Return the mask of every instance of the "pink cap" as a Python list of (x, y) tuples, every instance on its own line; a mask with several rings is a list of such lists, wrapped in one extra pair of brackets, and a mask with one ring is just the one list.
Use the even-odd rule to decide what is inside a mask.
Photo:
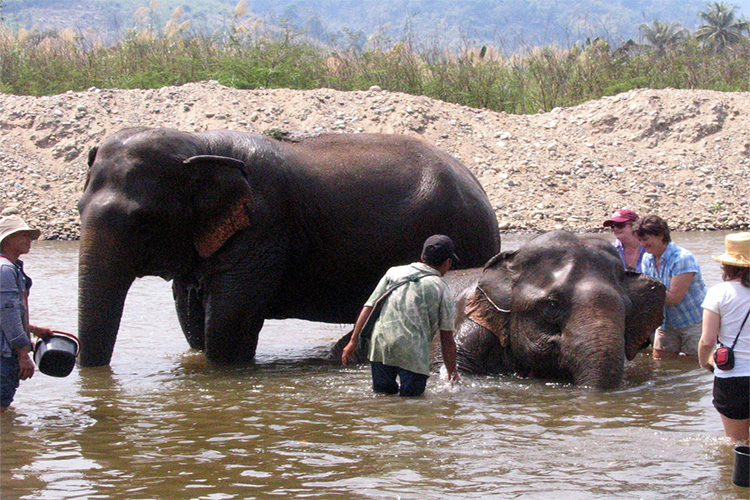
[(604, 221), (603, 225), (605, 227), (614, 225), (616, 223), (620, 223), (637, 220), (639, 218), (637, 214), (633, 211), (628, 209), (622, 209), (614, 212), (614, 213), (608, 220)]

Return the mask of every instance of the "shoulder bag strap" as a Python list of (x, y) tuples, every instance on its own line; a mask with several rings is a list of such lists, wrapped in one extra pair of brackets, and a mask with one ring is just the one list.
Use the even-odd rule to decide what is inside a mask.
[(359, 335), (358, 342), (361, 346), (364, 341), (368, 339), (371, 335), (374, 324), (380, 313), (385, 298), (396, 289), (409, 282), (415, 282), (426, 276), (435, 275), (431, 273), (424, 273), (422, 274), (412, 275), (394, 283), (376, 300), (371, 313), (361, 331)]
[(748, 312), (745, 317), (738, 332), (732, 345), (731, 347), (733, 350), (735, 346), (743, 328), (747, 320), (750, 315), (750, 310), (748, 310)]

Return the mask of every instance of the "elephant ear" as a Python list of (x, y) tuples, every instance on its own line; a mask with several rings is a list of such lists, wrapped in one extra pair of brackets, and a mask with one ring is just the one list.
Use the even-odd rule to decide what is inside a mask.
[(475, 289), (466, 300), (464, 311), (466, 317), (490, 331), (497, 337), (503, 347), (507, 347), (509, 343), (509, 330), (512, 283), (508, 270), (509, 266), (512, 262), (516, 252), (502, 252), (494, 257), (487, 263)]
[(197, 215), (196, 228), (193, 237), (194, 246), (202, 258), (208, 257), (217, 251), (236, 232), (251, 225), (248, 213), (252, 213), (254, 206), (252, 192), (246, 176), (246, 163), (234, 158), (210, 155), (201, 155), (185, 159), (184, 164), (197, 167), (197, 175), (194, 204)]
[(92, 167), (95, 161), (99, 148), (98, 146), (91, 147), (88, 153), (87, 163), (89, 168)]
[(628, 360), (632, 360), (640, 349), (648, 340), (652, 332), (663, 323), (663, 311), (666, 291), (666, 287), (659, 281), (644, 274), (626, 271), (623, 286), (632, 304), (625, 321), (625, 353)]
[(89, 184), (91, 176), (91, 169), (96, 159), (98, 153), (99, 147), (95, 146), (89, 150), (87, 162), (89, 169), (88, 169), (83, 189), (85, 191)]

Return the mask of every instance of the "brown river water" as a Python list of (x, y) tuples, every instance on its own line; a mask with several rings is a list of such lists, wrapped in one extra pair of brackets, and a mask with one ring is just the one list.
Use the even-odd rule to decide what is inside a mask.
[[(372, 394), (368, 367), (342, 367), (323, 361), (329, 347), (351, 327), (295, 321), (268, 321), (261, 335), (256, 364), (230, 368), (208, 365), (201, 354), (190, 350), (177, 324), (169, 284), (154, 277), (138, 280), (129, 294), (111, 367), (75, 370), (65, 379), (38, 374), (20, 385), (13, 410), (0, 417), (0, 496), (4, 499), (265, 499), (269, 498), (458, 499), (748, 499), (748, 490), (732, 485), (733, 450), (724, 440), (720, 419), (711, 404), (711, 375), (685, 359), (656, 363), (643, 353), (627, 365), (625, 385), (616, 391), (595, 392), (564, 384), (510, 377), (464, 377), (462, 385), (451, 388), (442, 374), (431, 376), (425, 397), (411, 400)], [(24, 262), (35, 283), (31, 296), (32, 322), (66, 331), (76, 332), (77, 242), (37, 242)], [(719, 267), (709, 257), (722, 252), (724, 232), (674, 234), (673, 240), (698, 255), (708, 286), (720, 282)], [(502, 248), (513, 249), (530, 236), (505, 235)]]

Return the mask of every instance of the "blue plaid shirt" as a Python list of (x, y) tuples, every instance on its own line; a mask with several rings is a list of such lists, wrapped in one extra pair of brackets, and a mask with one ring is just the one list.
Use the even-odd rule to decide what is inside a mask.
[(668, 330), (675, 330), (684, 328), (701, 322), (703, 313), (701, 305), (705, 297), (707, 291), (697, 259), (691, 252), (678, 246), (674, 243), (670, 242), (661, 257), (661, 269), (656, 269), (654, 254), (645, 254), (642, 261), (642, 267), (643, 273), (659, 280), (669, 289), (672, 278), (680, 274), (689, 273), (694, 273), (691, 283), (685, 296), (679, 304), (664, 306), (664, 322), (661, 329)]

